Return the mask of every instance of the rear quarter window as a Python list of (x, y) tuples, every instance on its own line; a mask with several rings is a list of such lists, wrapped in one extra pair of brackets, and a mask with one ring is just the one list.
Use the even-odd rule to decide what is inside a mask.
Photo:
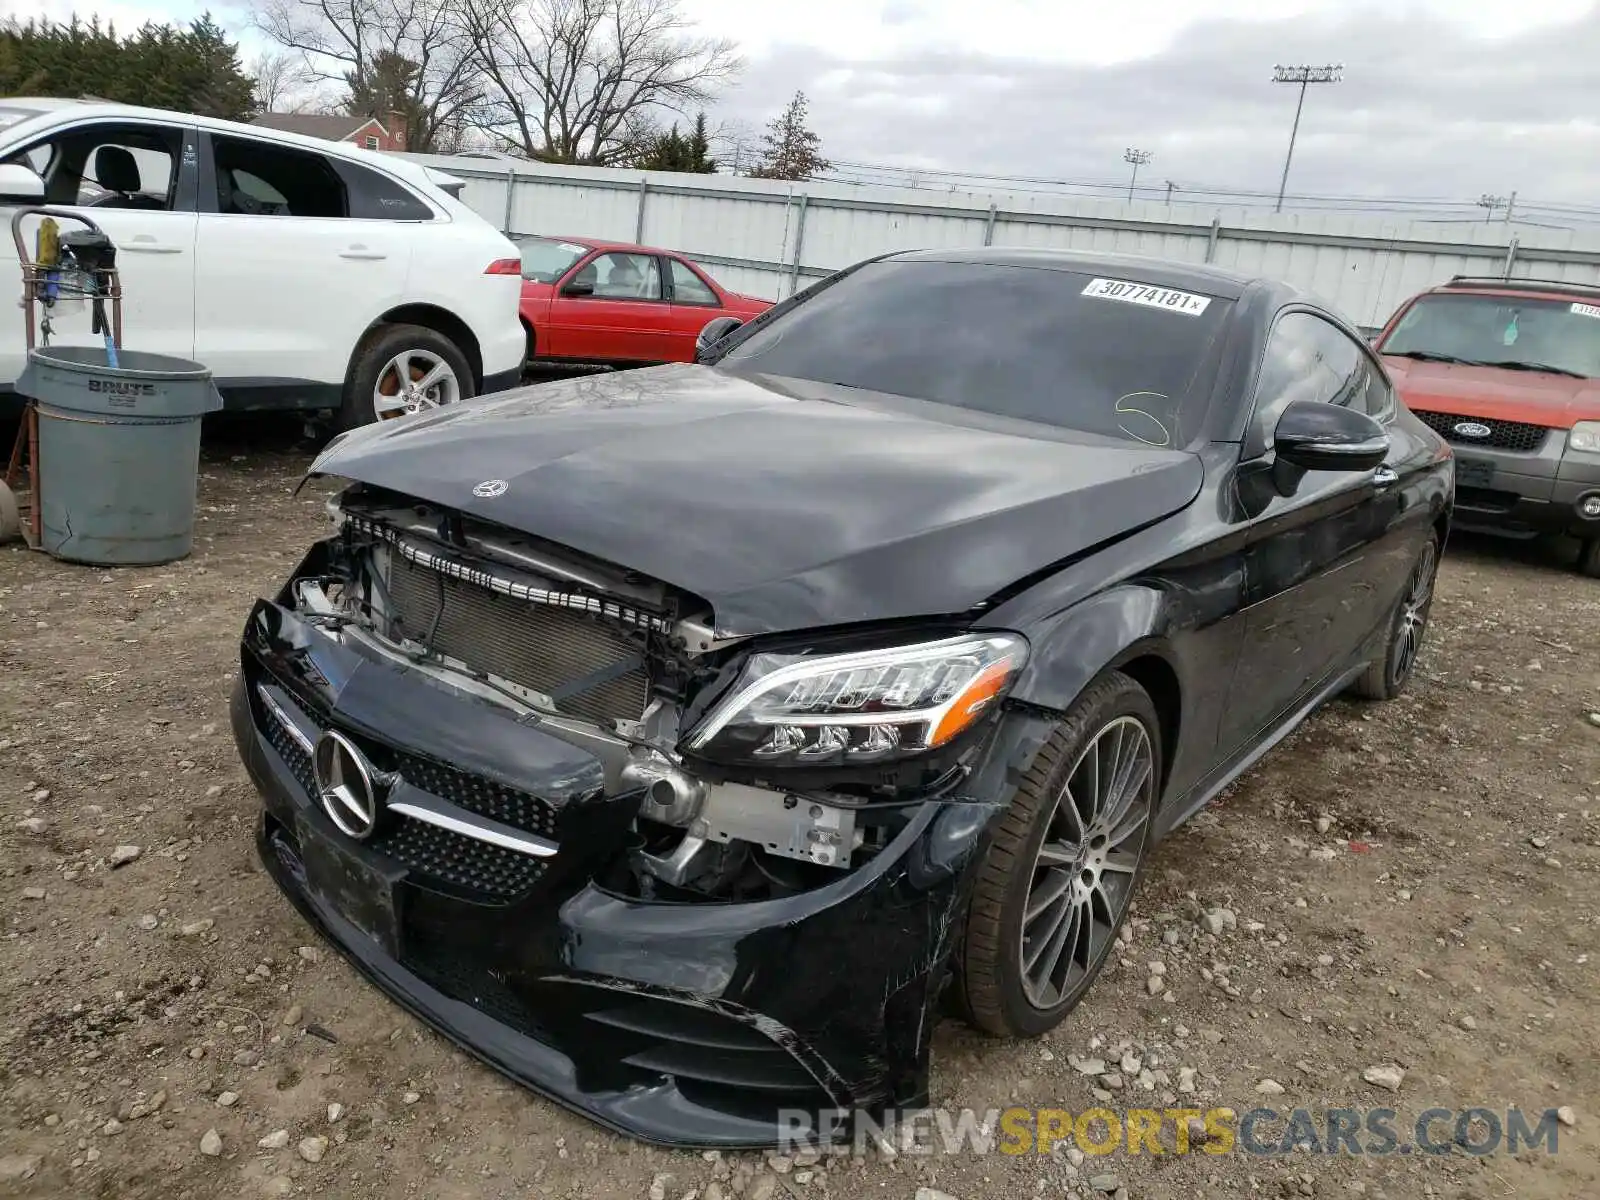
[(397, 182), (379, 172), (341, 160), (334, 160), (335, 169), (346, 184), (350, 218), (357, 219), (406, 221), (429, 221), (435, 219), (435, 213), (430, 207)]

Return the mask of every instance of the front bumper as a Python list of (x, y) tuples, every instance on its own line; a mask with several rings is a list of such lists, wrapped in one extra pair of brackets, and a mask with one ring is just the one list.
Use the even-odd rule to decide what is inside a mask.
[(1527, 453), (1458, 444), (1452, 446), (1456, 462), (1456, 494), (1454, 523), (1457, 527), (1527, 537), (1543, 534), (1565, 534), (1583, 539), (1600, 537), (1600, 517), (1585, 517), (1580, 507), (1585, 498), (1600, 495), (1600, 456), (1564, 454), (1565, 434), (1554, 430), (1539, 453)]
[[(637, 796), (604, 796), (587, 753), (492, 704), (331, 639), (279, 604), (261, 601), (248, 620), (230, 716), (240, 753), (265, 802), (258, 842), (264, 866), (304, 916), (380, 989), (471, 1053), (517, 1081), (618, 1131), (658, 1143), (683, 1146), (769, 1146), (779, 1141), (794, 1114), (907, 1108), (927, 1101), (929, 1040), (972, 873), (999, 802), (925, 801), (891, 843), (868, 862), (809, 893), (749, 903), (656, 903), (629, 898), (595, 883), (597, 870), (626, 846)], [(338, 833), (315, 799), (304, 745), (283, 735), (280, 714), (313, 732), (337, 727), (431, 792), (536, 823), (560, 848), (543, 861), (441, 835), (360, 844)], [(964, 794), (1002, 796), (1046, 728), (1022, 716), (999, 726)]]

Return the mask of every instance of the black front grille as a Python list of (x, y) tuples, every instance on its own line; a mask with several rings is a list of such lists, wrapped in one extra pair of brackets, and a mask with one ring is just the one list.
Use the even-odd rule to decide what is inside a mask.
[(393, 635), (419, 642), (480, 672), (491, 674), (549, 696), (562, 711), (591, 720), (639, 720), (648, 700), (648, 678), (644, 666), (642, 636), (631, 636), (619, 623), (591, 613), (514, 598), (417, 564), (396, 552), (390, 554), (386, 581)]
[(546, 861), (416, 820), (403, 818), (388, 825), (370, 843), (373, 849), (400, 862), (420, 878), (467, 899), (479, 902), (507, 902), (528, 892), (544, 873)]
[[(1532, 452), (1541, 449), (1550, 431), (1545, 427), (1533, 424), (1418, 410), (1413, 409), (1413, 414), (1447, 441), (1457, 444), (1502, 449), (1517, 452)], [(1483, 437), (1469, 437), (1456, 432), (1456, 425), (1477, 424), (1489, 429), (1490, 433)]]
[(408, 783), (478, 815), (553, 840), (556, 836), (557, 813), (550, 804), (530, 794), (415, 755), (401, 753), (395, 755), (395, 768)]
[[(419, 882), (476, 902), (503, 903), (525, 894), (545, 872), (548, 861), (404, 816), (393, 816), (369, 845), (409, 868)], [(554, 841), (558, 816), (552, 806), (535, 796), (412, 754), (368, 744), (364, 747), (383, 769), (396, 769), (408, 783), (476, 814)], [(269, 709), (262, 714), (261, 731), (309, 797), (315, 799), (318, 793), (310, 754), (287, 730), (281, 718)]]
[(268, 710), (261, 728), (268, 742), (278, 753), (308, 795), (314, 796), (318, 793), (313, 770), (311, 756), (287, 730), (280, 719)]

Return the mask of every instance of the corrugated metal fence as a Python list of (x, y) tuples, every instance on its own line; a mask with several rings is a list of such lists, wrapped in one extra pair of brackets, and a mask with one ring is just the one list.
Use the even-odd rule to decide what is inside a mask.
[(1039, 195), (981, 195), (809, 182), (793, 184), (728, 176), (626, 171), (418, 155), (408, 156), (464, 179), (463, 200), (507, 232), (599, 237), (671, 247), (703, 263), (727, 288), (778, 300), (824, 275), (873, 255), (900, 249), (998, 245), (1110, 251), (1169, 257), (1278, 277), (1316, 293), (1360, 325), (1380, 326), (1408, 295), (1459, 273), (1600, 283), (1600, 234), (1495, 223), (1460, 223), (1299, 214), (1267, 216), (1236, 210), (1142, 201), (1119, 202)]

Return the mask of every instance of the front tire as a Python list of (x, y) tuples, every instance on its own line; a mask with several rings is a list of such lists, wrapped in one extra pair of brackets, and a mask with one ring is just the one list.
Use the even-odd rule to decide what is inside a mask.
[(348, 429), (457, 403), (475, 395), (475, 381), (464, 353), (448, 338), (431, 328), (406, 324), (381, 325), (371, 331), (356, 352), (346, 382), (340, 417), (341, 428)]
[(1439, 561), (1439, 542), (1437, 534), (1430, 532), (1409, 576), (1405, 592), (1391, 618), (1383, 657), (1372, 663), (1352, 687), (1356, 695), (1369, 700), (1386, 701), (1398, 697), (1408, 684), (1424, 639), (1433, 596)]
[(1040, 752), (994, 832), (975, 884), (958, 961), (959, 996), (969, 1020), (981, 1031), (999, 1037), (1037, 1037), (1056, 1027), (1082, 999), (1113, 949), (1143, 867), (1161, 779), (1160, 725), (1148, 694), (1129, 677), (1111, 671), (1082, 692)]
[(1592, 578), (1600, 578), (1600, 537), (1586, 539), (1581, 543), (1577, 560), (1577, 568), (1580, 573)]

